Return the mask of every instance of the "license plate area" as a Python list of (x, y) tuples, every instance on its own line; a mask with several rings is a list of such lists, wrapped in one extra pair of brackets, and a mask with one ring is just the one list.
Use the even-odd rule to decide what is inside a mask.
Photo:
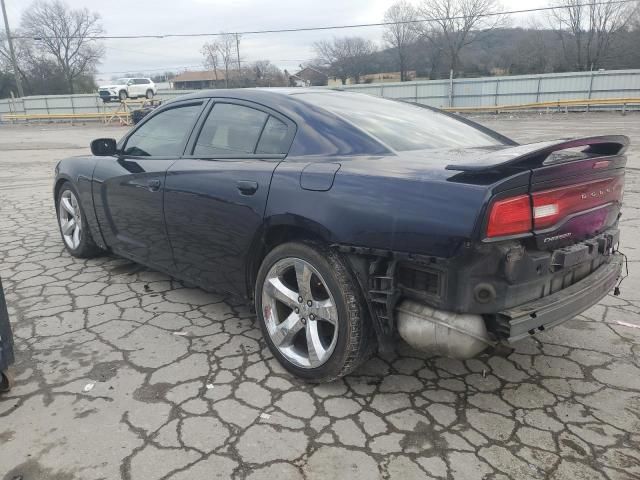
[(553, 271), (571, 268), (589, 261), (598, 256), (608, 256), (612, 254), (619, 241), (619, 229), (614, 229), (607, 232), (592, 239), (587, 240), (575, 245), (568, 246), (555, 250), (553, 253), (551, 265)]

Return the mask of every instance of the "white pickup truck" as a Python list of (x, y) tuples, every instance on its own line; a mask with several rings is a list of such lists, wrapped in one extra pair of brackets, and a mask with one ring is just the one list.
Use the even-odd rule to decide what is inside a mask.
[(114, 100), (118, 100), (123, 101), (128, 98), (132, 98), (145, 97), (149, 99), (153, 98), (157, 92), (157, 88), (151, 79), (147, 78), (121, 78), (116, 80), (114, 84), (110, 85), (100, 86), (98, 90), (99, 95), (105, 103)]

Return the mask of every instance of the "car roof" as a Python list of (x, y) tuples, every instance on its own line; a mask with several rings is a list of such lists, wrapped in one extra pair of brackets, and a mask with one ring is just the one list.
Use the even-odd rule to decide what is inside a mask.
[(314, 88), (310, 87), (306, 88), (296, 87), (266, 87), (264, 88), (247, 88), (225, 89), (215, 89), (203, 90), (178, 97), (175, 100), (186, 100), (198, 98), (230, 98), (244, 100), (255, 101), (261, 103), (260, 100), (267, 102), (281, 100), (286, 97), (301, 96), (307, 93), (322, 93), (334, 95), (363, 95), (355, 92), (348, 92), (324, 88)]

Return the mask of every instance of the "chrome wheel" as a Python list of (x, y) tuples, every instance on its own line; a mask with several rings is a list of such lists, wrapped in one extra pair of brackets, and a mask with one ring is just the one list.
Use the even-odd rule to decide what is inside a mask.
[(331, 357), (336, 345), (338, 333), (338, 313), (333, 297), (320, 273), (307, 261), (297, 258), (284, 258), (275, 263), (269, 271), (262, 286), (262, 310), (266, 327), (271, 340), (281, 354), (294, 365), (304, 368), (315, 368), (323, 364)]
[(70, 190), (65, 190), (60, 197), (59, 208), (59, 218), (60, 226), (63, 238), (67, 246), (75, 251), (79, 246), (81, 241), (82, 225), (82, 219), (78, 201), (74, 193)]

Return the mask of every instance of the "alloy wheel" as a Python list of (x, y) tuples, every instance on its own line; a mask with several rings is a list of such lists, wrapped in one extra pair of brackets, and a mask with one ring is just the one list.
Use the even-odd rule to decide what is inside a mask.
[(317, 270), (307, 261), (297, 258), (284, 258), (275, 263), (270, 269), (262, 286), (262, 308), (266, 327), (271, 340), (278, 350), (288, 361), (301, 368), (316, 368), (323, 364), (331, 357), (336, 345), (338, 334), (338, 313), (334, 299), (325, 281)]
[(82, 220), (81, 213), (78, 201), (74, 193), (70, 190), (65, 190), (61, 196), (59, 204), (59, 218), (60, 226), (63, 238), (67, 246), (75, 251), (79, 246), (81, 241), (82, 225)]

